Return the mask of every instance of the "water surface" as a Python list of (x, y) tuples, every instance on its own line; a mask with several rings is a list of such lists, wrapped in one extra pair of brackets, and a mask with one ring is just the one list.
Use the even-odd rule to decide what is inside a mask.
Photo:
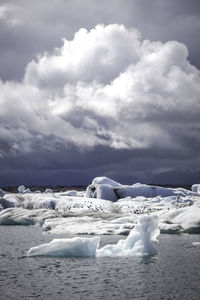
[[(200, 246), (192, 246), (192, 242), (200, 241), (200, 235), (159, 235), (158, 255), (154, 257), (148, 257), (140, 258), (136, 257), (126, 258), (67, 258), (35, 257), (25, 257), (29, 248), (62, 236), (43, 235), (40, 227), (10, 226), (0, 226), (0, 299), (74, 299), (169, 299), (200, 299)], [(123, 237), (117, 236), (103, 236), (101, 239), (101, 246), (110, 243), (115, 243)]]

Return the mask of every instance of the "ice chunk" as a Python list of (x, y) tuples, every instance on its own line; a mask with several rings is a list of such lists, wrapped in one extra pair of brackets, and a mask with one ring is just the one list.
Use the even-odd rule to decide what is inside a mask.
[(158, 220), (156, 216), (144, 216), (140, 218), (139, 223), (135, 227), (130, 233), (128, 237), (124, 240), (119, 240), (116, 245), (107, 245), (102, 248), (98, 249), (99, 241), (99, 237), (89, 238), (82, 237), (78, 237), (70, 239), (55, 239), (49, 243), (34, 247), (29, 250), (28, 256), (36, 256), (40, 255), (51, 256), (58, 256), (91, 257), (95, 256), (99, 257), (112, 256), (133, 256), (154, 255), (158, 253), (153, 243), (157, 241), (157, 238), (159, 234), (158, 224)]
[(124, 240), (119, 240), (116, 245), (107, 245), (100, 249), (97, 249), (97, 257), (108, 256), (134, 256), (153, 255), (157, 254), (157, 250), (153, 244), (153, 242), (157, 242), (157, 238), (160, 232), (158, 228), (158, 218), (154, 216), (155, 217), (149, 216), (144, 216), (140, 218), (139, 222), (130, 233), (128, 237)]
[(192, 245), (195, 246), (200, 246), (200, 242), (193, 242)]
[(200, 184), (193, 184), (191, 188), (191, 189), (193, 192), (200, 193)]
[(18, 187), (18, 191), (19, 193), (23, 193), (25, 189), (25, 187), (26, 186), (22, 185)]
[(96, 254), (96, 250), (99, 244), (99, 237), (88, 238), (74, 237), (75, 238), (67, 239), (55, 239), (50, 242), (51, 243), (43, 244), (41, 245), (36, 247), (32, 247), (28, 252), (28, 256), (42, 256), (40, 255), (49, 256), (57, 256), (78, 257), (94, 257)]

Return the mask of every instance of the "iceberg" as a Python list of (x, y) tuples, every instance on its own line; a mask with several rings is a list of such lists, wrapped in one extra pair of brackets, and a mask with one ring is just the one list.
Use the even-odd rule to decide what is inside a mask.
[(76, 237), (69, 239), (55, 239), (48, 243), (33, 247), (28, 251), (28, 256), (46, 256), (87, 257), (106, 257), (110, 256), (114, 257), (121, 256), (136, 256), (153, 255), (157, 254), (157, 251), (153, 243), (153, 242), (157, 242), (157, 238), (160, 232), (158, 226), (158, 218), (155, 216), (144, 216), (139, 219), (138, 224), (132, 230), (129, 235), (125, 240), (119, 240), (116, 245), (107, 245), (99, 249), (99, 245), (100, 239), (99, 237), (87, 238), (89, 237)]
[(22, 185), (18, 187), (18, 191), (19, 193), (23, 193), (25, 189), (25, 187), (26, 186)]
[(158, 226), (158, 219), (155, 215), (154, 217), (150, 216), (144, 216), (139, 219), (138, 223), (133, 229), (125, 240), (119, 240), (116, 245), (107, 245), (100, 249), (97, 249), (97, 257), (112, 256), (137, 256), (154, 255), (158, 253), (153, 243), (154, 242), (158, 242), (157, 238), (160, 233)]
[(41, 245), (36, 247), (32, 247), (28, 252), (27, 256), (55, 256), (76, 257), (94, 257), (96, 253), (96, 250), (99, 244), (99, 237), (88, 238), (74, 237), (75, 238), (67, 239), (55, 239), (50, 242), (51, 243), (43, 244)]
[(197, 189), (196, 187), (191, 191), (181, 188), (168, 188), (137, 183), (130, 186), (126, 185), (122, 185), (106, 177), (96, 177), (92, 182), (87, 188), (85, 195), (85, 197), (94, 198), (98, 198), (112, 201), (113, 202), (118, 201), (116, 200), (129, 197), (134, 198), (141, 196), (148, 198), (159, 197), (157, 196), (166, 197), (173, 196), (180, 197), (193, 196), (197, 195)]
[(200, 184), (193, 184), (191, 188), (192, 191), (200, 194)]

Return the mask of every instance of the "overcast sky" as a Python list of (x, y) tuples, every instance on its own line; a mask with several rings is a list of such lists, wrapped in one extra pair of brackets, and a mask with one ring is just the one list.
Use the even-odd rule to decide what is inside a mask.
[(11, 185), (57, 185), (88, 184), (96, 176), (107, 176), (120, 182), (129, 184), (135, 182), (173, 184), (188, 184), (200, 182), (200, 72), (200, 0), (108, 0), (45, 0), (41, 1), (15, 0), (0, 1), (0, 186)]

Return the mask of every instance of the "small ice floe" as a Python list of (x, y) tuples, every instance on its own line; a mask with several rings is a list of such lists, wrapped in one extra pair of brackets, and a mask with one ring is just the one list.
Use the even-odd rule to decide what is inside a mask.
[(195, 246), (200, 246), (200, 242), (193, 242), (192, 245)]
[(153, 255), (157, 254), (157, 251), (153, 243), (153, 242), (157, 242), (157, 238), (160, 232), (158, 228), (158, 218), (155, 216), (144, 216), (139, 219), (138, 224), (134, 228), (126, 239), (122, 240), (119, 240), (117, 244), (113, 245), (107, 245), (99, 249), (99, 245), (100, 239), (99, 237), (87, 238), (89, 237), (77, 237), (70, 239), (54, 239), (49, 243), (30, 248), (27, 255), (30, 256), (45, 256), (88, 257), (105, 257), (112, 256), (110, 257), (123, 256), (136, 256)]
[(25, 194), (30, 193), (31, 193), (31, 192), (30, 188), (26, 188), (24, 187), (26, 186), (22, 185), (18, 187), (18, 192), (21, 193)]
[(19, 193), (23, 193), (25, 189), (25, 187), (26, 186), (22, 185), (18, 187), (18, 191)]
[(28, 256), (56, 256), (77, 257), (94, 257), (96, 254), (96, 250), (98, 246), (100, 241), (99, 237), (88, 238), (74, 237), (75, 238), (67, 239), (55, 239), (50, 242), (51, 243), (43, 244), (41, 245), (36, 247), (32, 247), (28, 252)]
[(192, 191), (200, 194), (200, 184), (193, 184), (191, 188)]

